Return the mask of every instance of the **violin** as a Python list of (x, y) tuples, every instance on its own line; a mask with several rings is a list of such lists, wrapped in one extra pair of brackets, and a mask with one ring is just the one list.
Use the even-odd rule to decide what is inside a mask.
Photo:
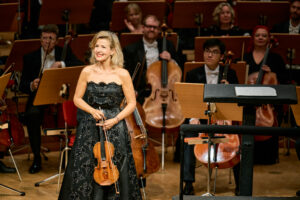
[[(261, 68), (266, 64), (270, 49), (273, 45), (273, 43), (277, 41), (271, 39), (269, 44), (266, 49), (265, 55), (264, 55), (262, 63), (261, 63), (259, 72), (255, 72), (249, 75), (248, 78), (248, 84), (252, 84), (273, 85), (277, 85), (278, 83), (277, 77), (275, 73), (273, 72), (266, 72)], [(273, 106), (269, 104), (265, 104), (256, 108), (256, 119), (255, 126), (259, 126), (268, 127), (277, 126), (278, 124), (276, 117), (276, 113)], [(264, 136), (256, 135), (258, 136), (254, 136), (255, 141), (263, 141), (271, 138), (273, 136)]]
[[(225, 142), (217, 143), (210, 147), (212, 156), (210, 156), (211, 160), (210, 168), (214, 168), (217, 167), (221, 169), (230, 168), (234, 166), (240, 162), (239, 150), (240, 144), (240, 140), (238, 134), (220, 134), (216, 133), (218, 134), (214, 134), (215, 137), (224, 138)], [(197, 159), (206, 166), (208, 165), (208, 144), (196, 144), (194, 148), (194, 153)], [(230, 51), (228, 51), (222, 76), (222, 80), (227, 80), (227, 75), (232, 59), (233, 53)], [(210, 124), (225, 125), (232, 125), (232, 120), (214, 120), (214, 119), (209, 122)], [(212, 106), (216, 104), (210, 104), (210, 108), (214, 113), (216, 108)], [(199, 137), (208, 137), (208, 135), (200, 132)]]
[[(97, 166), (95, 167), (93, 176), (95, 181), (96, 182), (100, 185), (104, 186), (108, 186), (114, 184), (115, 184), (116, 195), (117, 194), (119, 194), (119, 191), (117, 183), (119, 176), (119, 172), (117, 168), (114, 164), (112, 160), (112, 156), (114, 155), (114, 148), (113, 144), (108, 141), (107, 134), (105, 130), (104, 131), (102, 127), (98, 126), (97, 126), (100, 139), (100, 141), (95, 144), (93, 150), (94, 156), (97, 160)], [(105, 142), (104, 140), (104, 136), (106, 140)], [(103, 119), (102, 122), (104, 122)]]

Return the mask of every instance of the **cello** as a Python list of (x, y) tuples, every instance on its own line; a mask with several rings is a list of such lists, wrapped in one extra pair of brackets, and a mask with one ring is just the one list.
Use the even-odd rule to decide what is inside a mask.
[[(212, 146), (210, 150), (211, 154), (210, 158), (214, 158), (210, 160), (210, 168), (214, 168), (216, 167), (221, 169), (230, 168), (234, 166), (240, 162), (239, 150), (240, 144), (239, 136), (236, 134), (215, 134), (216, 137), (226, 138), (227, 142), (217, 143)], [(194, 148), (194, 152), (197, 159), (207, 167), (208, 161), (208, 144), (196, 144)], [(227, 80), (228, 69), (230, 66), (233, 54), (229, 50), (226, 60), (222, 77), (223, 80)], [(232, 120), (213, 120), (210, 122), (219, 125), (232, 125)], [(199, 136), (202, 137), (207, 137), (207, 134), (200, 133)], [(215, 104), (209, 104), (213, 111), (215, 109), (211, 106)]]
[[(262, 67), (266, 64), (269, 52), (275, 42), (276, 42), (274, 38), (271, 38), (270, 43), (267, 45), (265, 55), (264, 54), (263, 60), (260, 66), (259, 72), (255, 72), (249, 75), (248, 78), (248, 84), (254, 84), (273, 85), (277, 85), (278, 83), (276, 74), (273, 72), (265, 72)], [(276, 113), (273, 106), (269, 104), (265, 104), (256, 108), (256, 117), (255, 126), (259, 126), (268, 127), (277, 126), (278, 124), (276, 116)], [(254, 136), (255, 141), (264, 141), (269, 139), (273, 136), (261, 136), (255, 135), (257, 136)]]
[[(146, 73), (146, 77), (148, 82), (151, 86), (152, 90), (150, 96), (146, 98), (143, 107), (146, 114), (146, 118), (145, 123), (150, 128), (161, 130), (162, 134), (162, 170), (164, 167), (164, 136), (167, 129), (172, 129), (177, 128), (184, 122), (184, 118), (181, 112), (181, 107), (178, 100), (174, 87), (174, 83), (181, 81), (182, 72), (178, 65), (177, 65), (172, 61), (168, 61), (164, 59), (162, 61), (158, 61), (151, 64), (148, 69)], [(162, 52), (167, 50), (166, 30), (166, 26), (164, 24), (162, 27), (163, 40), (162, 45)]]
[[(141, 178), (141, 179), (145, 178), (149, 175), (158, 171), (160, 162), (158, 155), (152, 142), (148, 140), (148, 136), (147, 131), (145, 127), (145, 114), (141, 106), (137, 101), (136, 107), (133, 113), (124, 119), (126, 123), (128, 130), (129, 135), (130, 133), (131, 139), (131, 146), (136, 168), (137, 173), (137, 177)], [(137, 72), (140, 66), (138, 63), (132, 76), (132, 80), (134, 80)], [(124, 106), (126, 102), (125, 97), (122, 104)]]

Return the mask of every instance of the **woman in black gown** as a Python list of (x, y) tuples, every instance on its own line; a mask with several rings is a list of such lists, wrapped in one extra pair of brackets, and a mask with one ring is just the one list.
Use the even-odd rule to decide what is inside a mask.
[[(123, 68), (123, 56), (117, 36), (109, 31), (102, 31), (95, 35), (90, 44), (92, 54), (90, 59), (91, 65), (85, 67), (82, 71), (80, 75), (74, 97), (74, 103), (79, 108), (78, 115), (78, 124), (75, 143), (74, 143), (60, 192), (59, 199), (86, 200), (112, 199), (131, 200), (142, 199), (141, 196), (137, 179), (136, 172), (130, 144), (130, 140), (124, 118), (131, 114), (135, 107), (136, 103), (133, 85), (129, 73)], [(95, 143), (99, 141), (98, 131), (97, 126), (107, 131), (107, 136), (109, 140), (114, 146), (114, 156), (111, 158), (118, 169), (119, 173), (118, 185), (120, 194), (116, 194), (115, 185), (107, 186), (102, 186), (95, 182), (93, 178), (93, 174), (97, 161), (94, 157), (93, 150)], [(120, 109), (120, 105), (124, 97), (126, 97), (127, 104), (123, 110)], [(105, 122), (101, 125), (98, 121), (104, 118)]]

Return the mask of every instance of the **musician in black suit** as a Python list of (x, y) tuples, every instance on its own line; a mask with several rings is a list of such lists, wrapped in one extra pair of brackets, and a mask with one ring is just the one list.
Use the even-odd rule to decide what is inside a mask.
[[(147, 87), (146, 76), (146, 72), (148, 67), (153, 63), (159, 60), (164, 59), (175, 62), (180, 66), (180, 56), (178, 55), (174, 46), (171, 42), (167, 40), (167, 51), (162, 51), (162, 40), (158, 38), (160, 31), (160, 22), (155, 15), (149, 15), (145, 17), (143, 24), (143, 39), (135, 43), (131, 44), (127, 46), (123, 49), (124, 59), (124, 66), (132, 75), (134, 71), (137, 64), (138, 63), (142, 64), (142, 66), (139, 70), (134, 81), (135, 88), (138, 82), (139, 84), (135, 89), (138, 93), (137, 101), (142, 104), (143, 104), (145, 97), (149, 96), (151, 91), (149, 87)], [(140, 77), (140, 72), (142, 73)]]
[[(208, 39), (203, 45), (203, 49), (204, 51), (203, 56), (205, 64), (204, 65), (190, 71), (186, 75), (186, 82), (191, 83), (201, 83), (212, 84), (227, 83), (225, 84), (234, 83), (239, 83), (235, 71), (229, 68), (227, 76), (229, 78), (226, 80), (222, 79), (224, 67), (219, 65), (219, 62), (223, 59), (225, 51), (225, 46), (220, 40), (216, 39)], [(184, 179), (185, 185), (183, 193), (186, 195), (194, 195), (194, 189), (192, 183), (195, 182), (195, 164), (196, 162), (194, 152), (194, 145), (189, 145), (185, 143), (184, 146)], [(194, 124), (200, 124), (200, 120), (195, 118), (191, 118), (187, 123)], [(184, 137), (197, 137), (199, 134), (191, 133), (186, 133)], [(201, 124), (206, 123), (201, 120)]]
[(300, 32), (300, 0), (291, 0), (290, 3), (290, 13), (289, 20), (283, 22), (275, 25), (274, 26), (271, 31), (271, 32), (276, 33), (288, 33), (299, 34)]
[[(41, 134), (40, 127), (42, 123), (43, 119), (43, 114), (44, 106), (34, 106), (33, 103), (40, 79), (39, 76), (42, 67), (44, 64), (44, 69), (55, 68), (62, 68), (68, 66), (74, 66), (83, 65), (83, 62), (77, 59), (75, 55), (72, 53), (70, 48), (67, 48), (65, 61), (60, 61), (63, 50), (61, 47), (56, 46), (58, 41), (58, 27), (52, 24), (44, 26), (41, 35), (41, 46), (42, 47), (31, 53), (24, 55), (23, 60), (23, 67), (21, 80), (19, 90), (30, 95), (26, 107), (25, 116), (25, 124), (27, 127), (31, 148), (34, 155), (34, 160), (32, 165), (29, 170), (30, 173), (36, 173), (40, 171), (41, 167), (40, 147), (41, 143)], [(45, 63), (43, 63), (45, 55), (46, 55)]]

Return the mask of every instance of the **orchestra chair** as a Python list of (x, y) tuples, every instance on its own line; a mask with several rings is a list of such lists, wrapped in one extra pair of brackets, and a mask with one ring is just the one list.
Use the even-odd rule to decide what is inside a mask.
[(60, 162), (59, 166), (58, 173), (54, 175), (39, 182), (35, 183), (36, 188), (37, 187), (41, 184), (48, 181), (58, 177), (58, 186), (57, 191), (59, 190), (60, 182), (60, 176), (65, 173), (62, 173), (63, 159), (65, 156), (65, 163), (64, 167), (66, 167), (68, 159), (68, 151), (72, 149), (71, 148), (75, 139), (75, 135), (71, 135), (75, 130), (77, 123), (77, 108), (72, 101), (69, 101), (69, 100), (62, 103), (62, 115), (63, 113), (64, 126), (63, 130), (59, 129), (55, 130), (50, 130), (54, 132), (49, 135), (54, 135), (54, 134), (56, 130), (57, 135), (62, 136), (65, 141), (65, 146), (62, 150), (61, 146), (63, 145), (60, 145), (60, 149), (61, 149), (59, 157), (60, 157)]
[(63, 158), (65, 155), (65, 162), (64, 164), (65, 170), (67, 165), (68, 159), (68, 151), (71, 150), (72, 147), (75, 140), (75, 135), (71, 135), (72, 131), (73, 128), (73, 130), (76, 128), (77, 124), (77, 108), (72, 100), (68, 100), (68, 101), (63, 102), (63, 115), (65, 122), (65, 128), (64, 132), (65, 140), (65, 146), (63, 150), (61, 151), (60, 156), (59, 174), (58, 183), (58, 190), (59, 190), (61, 175), (62, 168), (63, 162)]

